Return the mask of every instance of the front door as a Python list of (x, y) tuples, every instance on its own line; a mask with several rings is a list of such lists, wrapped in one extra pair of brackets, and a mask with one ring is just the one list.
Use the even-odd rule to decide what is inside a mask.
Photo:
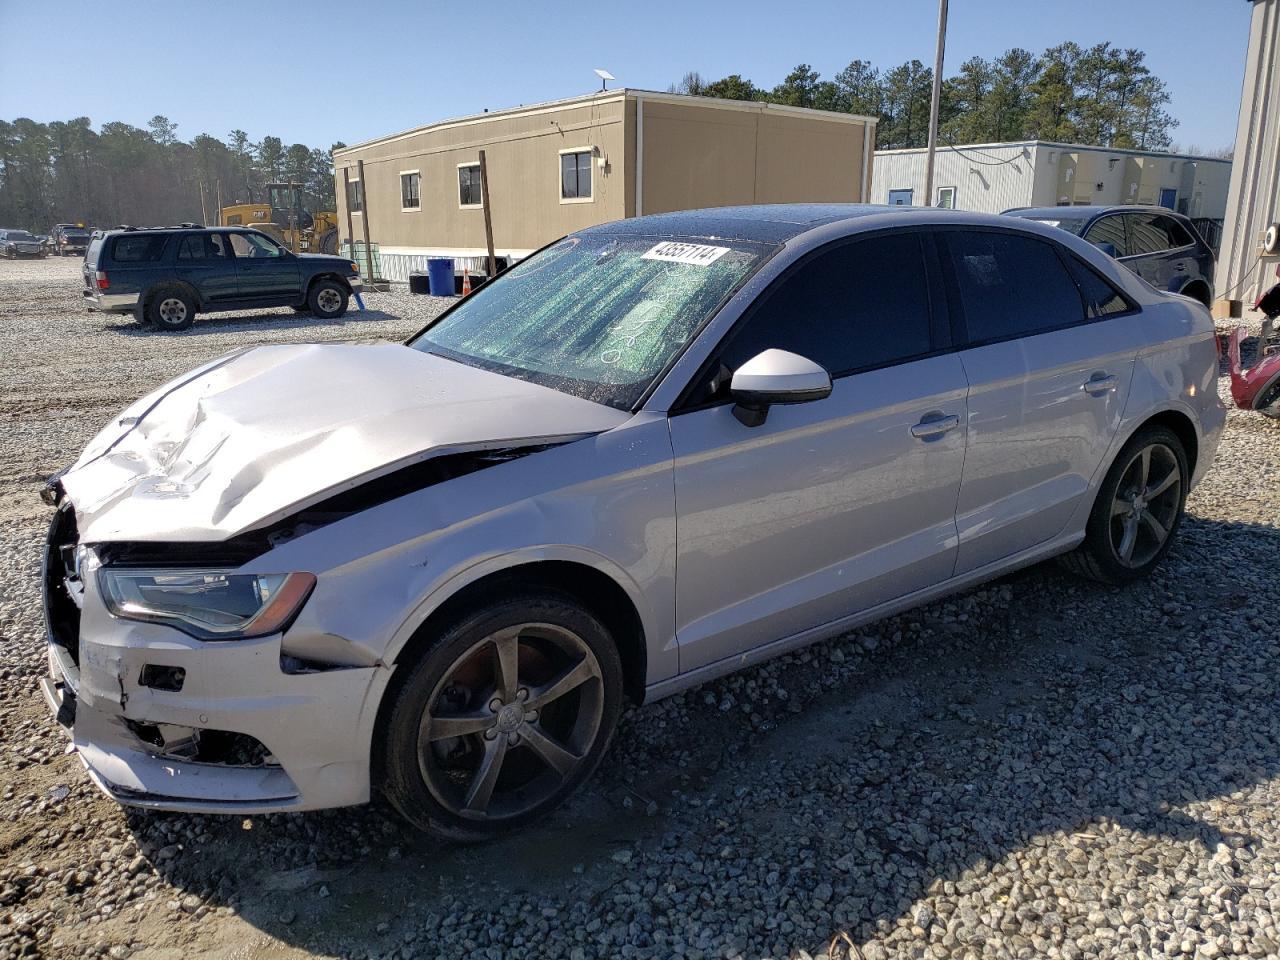
[(257, 300), (263, 303), (300, 303), (302, 299), (299, 268), (297, 258), (264, 235), (252, 232), (232, 232), (228, 234), (234, 251), (240, 298)]
[(968, 345), (960, 354), (970, 386), (967, 415), (968, 442), (957, 510), (959, 543), (956, 573), (960, 575), (1043, 544), (1061, 533), (1086, 494), (1117, 429), (1129, 388), (1141, 333), (1127, 302), (1098, 275), (1045, 240), (993, 231), (944, 231), (944, 268), (951, 271)]
[(175, 261), (175, 271), (178, 277), (188, 283), (197, 290), (202, 305), (210, 306), (235, 300), (239, 297), (236, 266), (226, 234), (220, 233), (203, 232), (185, 235), (179, 241)]
[[(964, 457), (965, 378), (957, 355), (947, 352), (949, 333), (930, 311), (930, 276), (924, 265), (933, 245), (923, 233), (899, 232), (823, 248), (772, 284), (730, 334), (688, 409), (672, 416), (677, 522), (677, 635), (684, 672), (942, 582), (953, 574), (956, 538), (954, 508)], [(765, 424), (747, 428), (735, 418), (726, 395), (727, 373), (768, 348), (780, 348), (813, 359), (834, 375), (830, 397), (802, 405), (771, 407)]]

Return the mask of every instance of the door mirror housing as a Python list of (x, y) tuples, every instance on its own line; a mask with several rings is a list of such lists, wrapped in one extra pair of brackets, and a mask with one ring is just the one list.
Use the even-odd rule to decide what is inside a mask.
[(1095, 246), (1104, 253), (1114, 259), (1118, 257), (1118, 250), (1112, 243), (1105, 241), (1095, 242)]
[(832, 388), (830, 375), (823, 367), (805, 357), (779, 349), (773, 348), (762, 352), (746, 362), (734, 372), (730, 385), (730, 393), (735, 402), (732, 412), (739, 421), (750, 428), (765, 423), (769, 406), (776, 404), (797, 404), (823, 399), (830, 395)]

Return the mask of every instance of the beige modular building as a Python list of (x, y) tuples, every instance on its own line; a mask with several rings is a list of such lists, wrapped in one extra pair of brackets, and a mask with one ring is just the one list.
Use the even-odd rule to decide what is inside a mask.
[(334, 153), (340, 234), (362, 242), (367, 217), (370, 242), (378, 247), (383, 277), (401, 281), (433, 256), (449, 256), (474, 269), (482, 269), (486, 240), (479, 172), (479, 150), (484, 149), (496, 255), (515, 260), (574, 230), (626, 217), (685, 209), (755, 203), (865, 201), (871, 185), (876, 120), (869, 117), (769, 104), (714, 99), (621, 88), (564, 100), (442, 121), (344, 148)]
[[(1225, 214), (1232, 161), (1192, 155), (1095, 147), (1033, 140), (1021, 142), (948, 146), (938, 148), (932, 204), (991, 213), (1022, 206), (1145, 204), (1162, 205), (1198, 220), (1221, 221)], [(925, 149), (902, 149), (876, 152), (871, 200), (877, 203), (926, 204), (922, 195), (926, 157)]]

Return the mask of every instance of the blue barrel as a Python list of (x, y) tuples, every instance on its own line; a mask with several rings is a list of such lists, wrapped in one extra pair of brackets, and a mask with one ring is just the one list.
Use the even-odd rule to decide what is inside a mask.
[(432, 296), (455, 296), (454, 270), (454, 261), (450, 258), (429, 258), (427, 262), (429, 291)]

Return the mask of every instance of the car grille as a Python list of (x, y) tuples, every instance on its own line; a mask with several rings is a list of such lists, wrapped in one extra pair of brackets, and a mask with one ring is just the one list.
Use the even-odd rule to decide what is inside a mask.
[(77, 568), (76, 553), (78, 546), (78, 533), (75, 512), (69, 503), (64, 503), (58, 510), (50, 526), (43, 562), (43, 603), (47, 634), (50, 642), (65, 649), (78, 668), (80, 659), (79, 640), (83, 588)]

